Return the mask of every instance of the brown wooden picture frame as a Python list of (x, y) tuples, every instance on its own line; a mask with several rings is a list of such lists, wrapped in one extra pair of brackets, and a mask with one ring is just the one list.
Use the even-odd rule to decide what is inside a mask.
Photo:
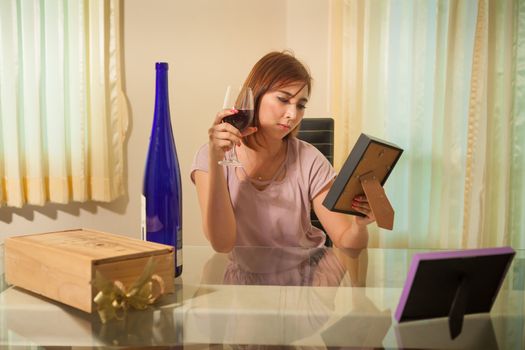
[(376, 218), (376, 222), (379, 227), (392, 230), (393, 226), (394, 211), (385, 193), (383, 186), (403, 152), (401, 148), (393, 144), (365, 134), (361, 134), (335, 180), (323, 203), (329, 210), (359, 216), (366, 216), (352, 209), (352, 200), (359, 195), (366, 194), (371, 208)]

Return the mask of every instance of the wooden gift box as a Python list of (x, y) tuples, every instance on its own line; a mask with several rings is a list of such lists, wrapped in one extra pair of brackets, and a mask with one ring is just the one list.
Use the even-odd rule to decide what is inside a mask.
[(153, 257), (155, 268), (154, 272), (163, 279), (165, 286), (165, 293), (172, 293), (174, 289), (174, 254), (173, 247), (123, 236), (89, 230), (79, 229), (73, 230), (5, 238), (5, 274), (6, 282), (87, 312), (92, 312), (95, 308), (93, 299), (97, 292), (91, 283), (95, 275), (95, 271), (99, 271), (105, 278), (111, 281), (119, 280), (128, 288), (142, 273), (149, 258)]

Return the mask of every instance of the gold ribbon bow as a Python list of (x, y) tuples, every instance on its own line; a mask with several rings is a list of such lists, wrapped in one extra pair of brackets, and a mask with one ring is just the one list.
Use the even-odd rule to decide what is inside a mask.
[(142, 273), (139, 277), (131, 286), (128, 291), (120, 280), (111, 281), (107, 280), (99, 271), (96, 271), (95, 278), (92, 283), (99, 292), (94, 299), (100, 318), (103, 324), (114, 318), (121, 320), (124, 318), (129, 307), (142, 310), (148, 307), (148, 305), (153, 304), (164, 291), (164, 282), (161, 277), (153, 273), (155, 267), (152, 257), (150, 257)]

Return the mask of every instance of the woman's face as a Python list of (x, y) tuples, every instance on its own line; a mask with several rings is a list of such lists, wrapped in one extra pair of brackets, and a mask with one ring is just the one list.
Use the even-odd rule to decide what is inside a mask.
[(259, 109), (259, 132), (263, 133), (266, 137), (278, 139), (282, 139), (294, 129), (302, 120), (308, 99), (308, 93), (306, 85), (302, 82), (298, 82), (268, 92), (262, 97)]

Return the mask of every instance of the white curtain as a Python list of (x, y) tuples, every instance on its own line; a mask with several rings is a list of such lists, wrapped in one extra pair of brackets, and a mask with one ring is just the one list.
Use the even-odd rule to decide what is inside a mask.
[(111, 201), (124, 193), (124, 169), (123, 148), (127, 127), (127, 107), (122, 87), (120, 47), (120, 1), (87, 0), (81, 1), (54, 0), (38, 1), (1, 0), (0, 8), (0, 205), (20, 207), (25, 204), (42, 205), (49, 201), (59, 203), (90, 200)]
[(441, 0), (414, 1), (410, 0), (347, 0), (336, 2), (334, 9), (335, 27), (335, 47), (340, 47), (340, 54), (334, 56), (334, 76), (341, 76), (336, 82), (334, 104), (336, 124), (336, 168), (340, 167), (361, 132), (367, 133), (397, 144), (406, 150), (385, 186), (396, 213), (394, 231), (372, 229), (370, 246), (428, 248), (450, 248), (509, 245), (525, 249), (525, 229), (523, 207), (525, 200), (524, 170), (523, 75), (524, 49), (523, 40), (524, 2), (517, 0), (508, 1), (470, 0), (461, 1)]

